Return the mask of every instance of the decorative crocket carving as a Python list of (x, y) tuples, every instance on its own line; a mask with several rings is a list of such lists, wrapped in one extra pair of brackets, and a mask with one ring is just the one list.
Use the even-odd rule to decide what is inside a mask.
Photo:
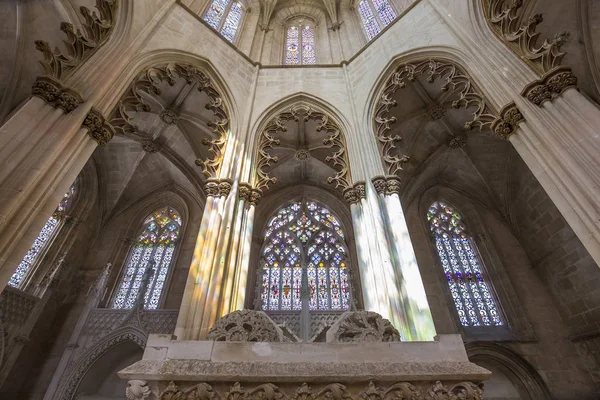
[(143, 400), (148, 398), (151, 394), (151, 390), (148, 386), (147, 382), (143, 380), (131, 380), (127, 382), (126, 393), (126, 398), (129, 400)]
[[(192, 65), (186, 64), (167, 64), (149, 68), (140, 74), (125, 93), (112, 113), (110, 121), (115, 128), (117, 133), (133, 137), (138, 140), (149, 139), (149, 135), (139, 131), (138, 127), (133, 121), (133, 113), (140, 112), (151, 112), (151, 105), (145, 96), (161, 94), (160, 84), (164, 82), (172, 86), (180, 79), (184, 79), (189, 84), (194, 84), (198, 91), (205, 93), (209, 100), (205, 107), (214, 113), (214, 117), (208, 124), (213, 130), (213, 138), (203, 138), (202, 143), (207, 147), (211, 156), (203, 160), (196, 160), (196, 165), (201, 166), (203, 174), (208, 178), (217, 178), (222, 161), (224, 148), (226, 144), (230, 125), (227, 108), (223, 100), (206, 73)], [(176, 113), (170, 110), (162, 110), (159, 116), (167, 123), (176, 123), (178, 117)]]
[(350, 311), (344, 313), (332, 326), (327, 333), (326, 342), (387, 342), (400, 341), (400, 336), (398, 331), (391, 324), (389, 320), (385, 319), (377, 313), (369, 311)]
[(240, 310), (228, 314), (216, 321), (208, 333), (208, 339), (218, 341), (267, 342), (284, 342), (283, 332), (263, 311), (247, 310)]
[(108, 39), (114, 26), (119, 0), (96, 0), (97, 13), (84, 6), (80, 7), (80, 11), (83, 17), (82, 30), (75, 30), (72, 24), (65, 22), (61, 23), (60, 28), (68, 37), (63, 42), (67, 50), (66, 56), (57, 48), (52, 50), (49, 43), (41, 40), (35, 41), (36, 48), (43, 53), (45, 59), (39, 62), (44, 69), (45, 74), (57, 79), (63, 79), (82, 63), (91, 57), (93, 53), (101, 47)]
[(551, 40), (545, 40), (541, 47), (536, 47), (540, 34), (536, 31), (538, 25), (543, 21), (543, 17), (540, 13), (532, 16), (521, 25), (518, 24), (523, 18), (523, 0), (483, 0), (484, 10), (488, 24), (501, 40), (521, 58), (527, 61), (540, 75), (544, 74), (560, 65), (565, 55), (560, 49), (568, 41), (569, 33), (565, 32), (558, 34)]
[(32, 95), (41, 98), (50, 105), (56, 108), (60, 108), (67, 114), (77, 108), (83, 101), (81, 95), (74, 90), (65, 87), (58, 81), (50, 77), (45, 76), (43, 77), (38, 77), (32, 87)]
[(409, 161), (408, 156), (399, 154), (396, 144), (401, 140), (400, 136), (390, 132), (392, 125), (396, 122), (396, 118), (390, 115), (390, 110), (397, 105), (392, 95), (398, 90), (405, 87), (408, 82), (414, 82), (418, 76), (425, 75), (428, 82), (432, 83), (439, 79), (444, 80), (441, 91), (455, 93), (459, 98), (452, 103), (453, 108), (474, 108), (472, 119), (465, 124), (466, 129), (477, 129), (481, 131), (488, 129), (497, 118), (480, 91), (466, 74), (456, 65), (449, 61), (437, 60), (427, 60), (420, 62), (405, 64), (397, 68), (387, 82), (384, 88), (376, 107), (375, 116), (376, 129), (375, 134), (380, 146), (380, 151), (387, 170), (388, 175), (397, 175), (403, 169), (402, 165)]
[(92, 139), (94, 139), (99, 145), (103, 145), (107, 143), (111, 140), (115, 133), (115, 131), (111, 124), (107, 122), (101, 112), (93, 108), (92, 108), (84, 120), (82, 126), (88, 129), (88, 133)]

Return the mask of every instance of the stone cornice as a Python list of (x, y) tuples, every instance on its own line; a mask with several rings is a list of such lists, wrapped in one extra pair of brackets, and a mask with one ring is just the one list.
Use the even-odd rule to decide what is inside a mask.
[(569, 67), (558, 67), (549, 71), (541, 78), (532, 82), (525, 87), (521, 94), (531, 102), (538, 106), (542, 106), (546, 101), (550, 101), (559, 96), (565, 91), (570, 88), (577, 88), (578, 80)]
[(82, 127), (87, 128), (88, 132), (88, 135), (98, 143), (98, 145), (103, 145), (109, 142), (113, 138), (115, 131), (111, 124), (107, 122), (101, 112), (93, 108), (92, 108), (82, 123)]
[(32, 95), (40, 98), (53, 107), (62, 109), (67, 114), (76, 109), (79, 105), (83, 103), (83, 98), (78, 92), (72, 89), (64, 87), (58, 80), (48, 76), (43, 76), (37, 78), (32, 88)]

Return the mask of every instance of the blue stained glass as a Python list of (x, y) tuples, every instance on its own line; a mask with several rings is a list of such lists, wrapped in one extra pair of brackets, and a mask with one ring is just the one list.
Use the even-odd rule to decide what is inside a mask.
[(370, 5), (368, 2), (370, 0), (360, 0), (358, 10), (365, 30), (367, 34), (368, 40), (373, 39), (381, 30), (377, 22)]
[(397, 17), (388, 0), (373, 0), (373, 3), (381, 20), (385, 26), (389, 25)]
[(20, 263), (8, 282), (8, 286), (19, 287), (23, 280), (36, 262), (39, 261), (39, 257), (50, 243), (56, 232), (61, 220), (70, 204), (75, 190), (75, 185), (72, 185), (67, 193), (65, 194), (54, 212), (46, 222), (42, 229), (32, 244), (32, 245)]
[(178, 241), (182, 223), (179, 213), (171, 207), (165, 207), (152, 214), (145, 220), (142, 232), (132, 250), (124, 272), (121, 283), (113, 301), (113, 308), (126, 309), (133, 307), (143, 284), (143, 275), (152, 259), (153, 262), (153, 270), (147, 284), (147, 288), (144, 294), (144, 308), (157, 310), (170, 267), (172, 263), (176, 244)]
[(315, 36), (314, 31), (311, 26), (306, 25), (302, 30), (302, 64), (306, 65), (311, 64), (316, 64), (315, 43)]
[(285, 65), (298, 65), (300, 62), (299, 52), (300, 42), (299, 44), (300, 37), (298, 28), (295, 26), (291, 26), (293, 27), (288, 28), (286, 38), (286, 50)]
[[(350, 281), (346, 263), (347, 255), (343, 232), (339, 221), (324, 207), (314, 202), (294, 202), (279, 210), (270, 220), (265, 232), (261, 263), (264, 269), (262, 281), (258, 283), (261, 296), (263, 310), (298, 310), (302, 309), (301, 288), (303, 270), (306, 270), (309, 286), (309, 308), (313, 310), (348, 310), (350, 300)], [(307, 265), (302, 265), (302, 260), (306, 260)]]
[(218, 28), (221, 20), (225, 12), (230, 0), (214, 0), (205, 15), (204, 20), (211, 26), (216, 29)]
[(228, 41), (232, 42), (235, 37), (237, 31), (241, 20), (243, 10), (240, 2), (234, 2), (229, 12), (222, 29), (221, 33)]
[(436, 247), (462, 326), (498, 326), (503, 324), (496, 302), (488, 285), (485, 281), (480, 259), (460, 214), (449, 205), (439, 201), (433, 203), (427, 214), (427, 219), (430, 225), (430, 229), (435, 240)]

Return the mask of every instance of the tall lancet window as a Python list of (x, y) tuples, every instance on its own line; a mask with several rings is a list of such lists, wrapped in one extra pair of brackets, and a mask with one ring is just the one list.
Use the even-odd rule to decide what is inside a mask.
[[(303, 299), (311, 310), (348, 310), (350, 301), (350, 284), (348, 256), (344, 233), (338, 220), (327, 208), (313, 201), (293, 202), (280, 209), (268, 224), (264, 236), (264, 244), (261, 251), (261, 266), (263, 271), (261, 293), (262, 309), (266, 311), (285, 310), (290, 311), (303, 309)], [(304, 281), (308, 283), (309, 291), (303, 298), (301, 287), (304, 275)]]
[(171, 207), (165, 207), (151, 214), (144, 222), (142, 230), (130, 252), (121, 282), (113, 302), (113, 308), (124, 309), (132, 308), (143, 285), (144, 274), (152, 259), (152, 273), (147, 284), (147, 289), (144, 295), (144, 307), (149, 310), (158, 308), (162, 292), (179, 238), (182, 225), (182, 221), (179, 213)]
[(485, 278), (481, 260), (475, 243), (471, 237), (460, 213), (450, 205), (441, 201), (435, 201), (428, 210), (427, 218), (437, 251), (462, 325), (467, 326), (499, 326), (503, 324), (496, 301)]
[(358, 12), (362, 21), (368, 40), (373, 39), (379, 32), (393, 21), (397, 16), (388, 0), (360, 0), (358, 4)]
[(31, 273), (35, 264), (39, 262), (58, 233), (63, 222), (66, 212), (70, 205), (75, 189), (74, 184), (65, 195), (54, 212), (47, 221), (30, 248), (9, 280), (8, 285), (15, 287), (21, 287), (27, 275)]
[(315, 34), (313, 26), (309, 23), (301, 21), (297, 21), (297, 22), (288, 27), (286, 34), (285, 49), (285, 58), (284, 63), (287, 65), (309, 65), (316, 64)]
[(242, 19), (244, 8), (241, 2), (233, 0), (213, 0), (206, 13), (204, 19), (207, 23), (222, 34), (225, 38), (231, 42), (233, 42), (235, 38)]

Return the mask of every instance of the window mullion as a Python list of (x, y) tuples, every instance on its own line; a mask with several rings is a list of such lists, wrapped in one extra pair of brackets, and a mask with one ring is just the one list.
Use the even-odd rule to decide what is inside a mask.
[(226, 21), (232, 6), (234, 4), (235, 0), (230, 0), (228, 3), (227, 7), (226, 7), (224, 12), (219, 23), (217, 31), (218, 31), (220, 34)]
[(366, 0), (371, 8), (374, 16), (376, 20), (379, 27), (379, 32), (381, 32), (386, 26), (374, 4), (372, 0)]

